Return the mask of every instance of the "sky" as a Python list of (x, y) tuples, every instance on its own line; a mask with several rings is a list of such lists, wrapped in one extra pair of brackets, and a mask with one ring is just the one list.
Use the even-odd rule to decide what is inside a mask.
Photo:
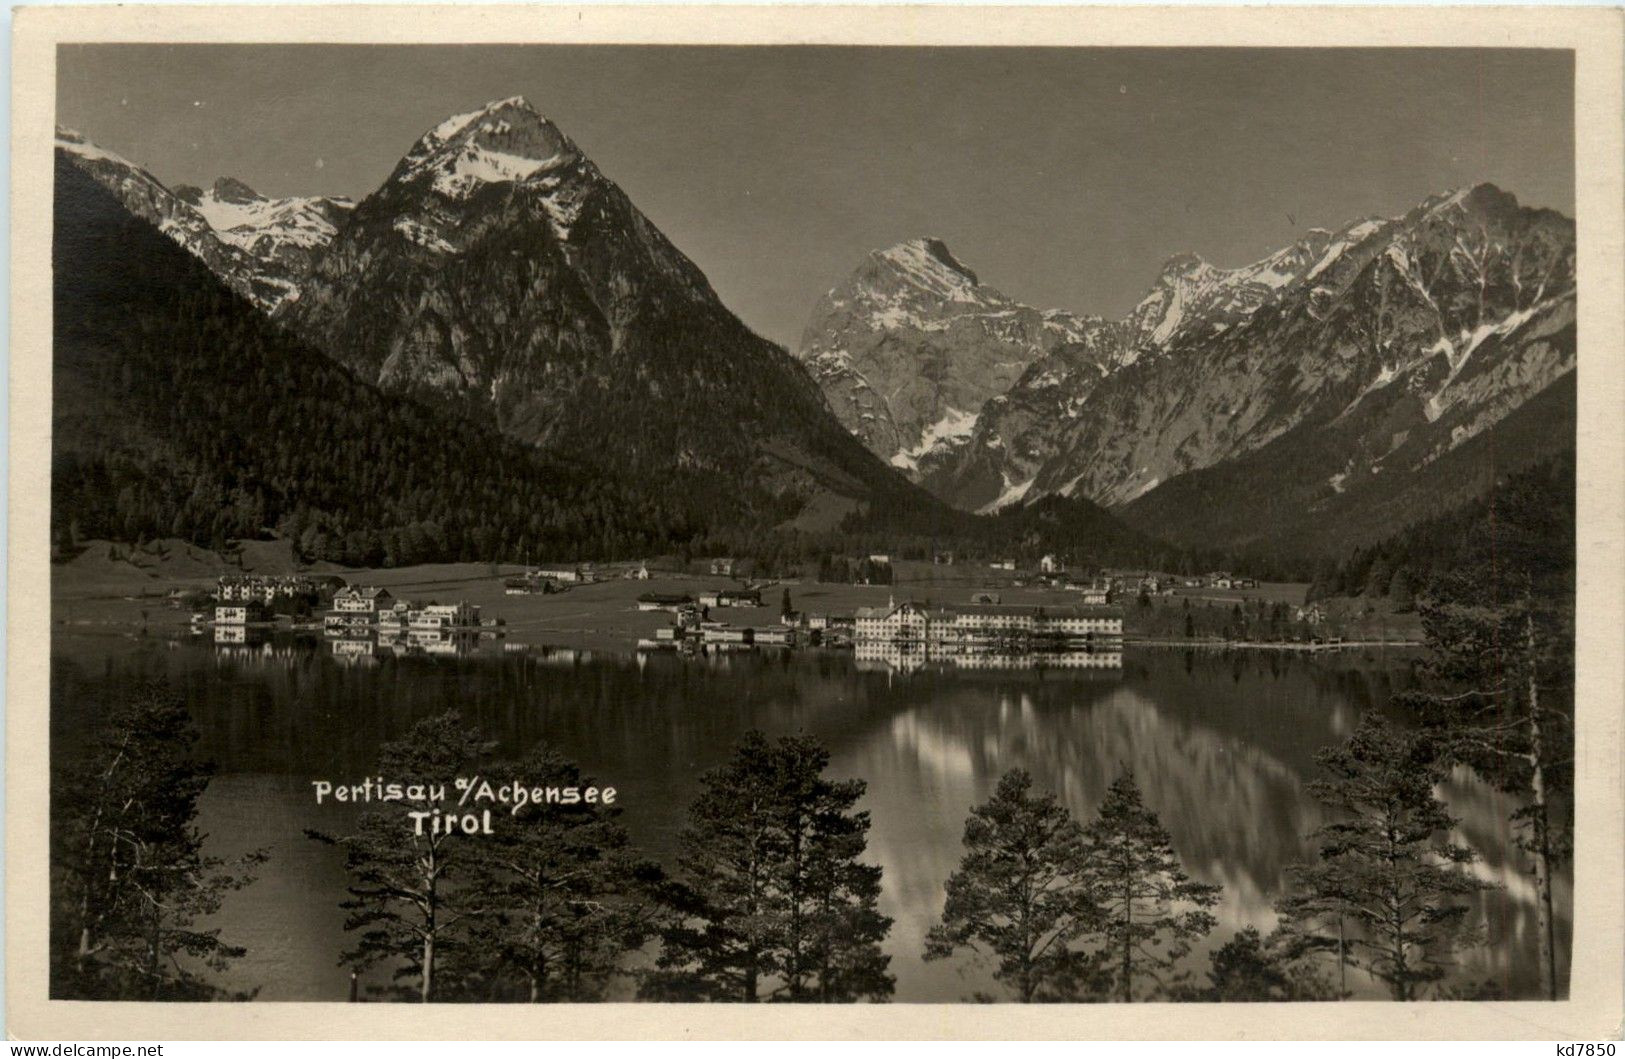
[(58, 122), (145, 167), (166, 184), (206, 185), (227, 174), (270, 196), (323, 193), (361, 198), (378, 186), (415, 140), (444, 117), (519, 94), (556, 122), (709, 277), (724, 301), (759, 333), (795, 347), (817, 299), (875, 251), (914, 236), (937, 236), (985, 282), (1032, 306), (1123, 316), (1143, 295), (1168, 257), (1190, 251), (1219, 266), (1244, 265), (1300, 238), (1309, 227), (1334, 228), (1364, 215), (1398, 216), (1430, 194), (1489, 180), (1529, 204), (1574, 213), (1573, 55), (1551, 50), (478, 46), (63, 45), (58, 56)]

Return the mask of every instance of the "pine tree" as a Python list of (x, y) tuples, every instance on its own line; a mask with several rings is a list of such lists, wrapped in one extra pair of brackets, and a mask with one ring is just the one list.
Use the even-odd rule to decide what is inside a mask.
[(1462, 869), (1476, 858), (1472, 850), (1448, 840), (1456, 821), (1432, 791), (1445, 774), (1437, 746), (1428, 737), (1398, 731), (1370, 713), (1344, 745), (1323, 750), (1315, 757), (1328, 776), (1309, 784), (1309, 792), (1339, 818), (1317, 829), (1318, 861), (1288, 869), (1292, 890), (1277, 904), (1285, 927), (1309, 945), (1339, 952), (1339, 962), (1362, 968), (1387, 985), (1396, 1000), (1417, 1000), (1421, 986), (1443, 979), (1457, 949), (1475, 939), (1466, 926), (1467, 898), (1489, 887)]
[[(617, 809), (583, 800), (568, 804), (531, 802), (516, 811), (498, 814), (492, 836), (477, 840), (468, 888), (477, 891), (488, 912), (470, 921), (468, 951), (490, 957), (488, 993), (500, 999), (510, 994), (506, 982), (517, 980), (519, 996), (530, 1002), (596, 1000), (629, 954), (640, 948), (652, 933), (658, 911), (656, 893), (662, 874), (658, 866), (641, 857), (631, 846)], [(493, 783), (517, 783), (526, 788), (584, 789), (593, 786), (578, 767), (547, 747), (537, 746), (519, 764), (488, 770)]]
[(829, 753), (813, 739), (797, 736), (771, 742), (760, 732), (750, 732), (742, 740), (728, 763), (704, 775), (705, 789), (690, 808), (688, 825), (680, 835), (678, 885), (670, 889), (674, 917), (663, 931), (658, 970), (647, 977), (643, 995), (667, 999), (774, 1000), (825, 1002), (887, 999), (895, 986), (880, 946), (893, 921), (877, 912), (882, 869), (861, 863), (869, 826), (868, 813), (853, 810), (866, 788), (862, 780), (836, 781), (823, 778)]
[(246, 951), (222, 940), (220, 928), (199, 929), (196, 921), (220, 911), (226, 895), (249, 884), (266, 855), (259, 850), (231, 863), (203, 853), (205, 836), (196, 829), (197, 804), (213, 771), (192, 756), (197, 735), (180, 697), (159, 683), (139, 685), (110, 713), (85, 761), (76, 763), (53, 793), (52, 868), (62, 881), (54, 890), (52, 937), (52, 996), (79, 999), (202, 1000), (229, 995), (192, 969), (199, 966), (219, 973)]
[(1558, 474), (1556, 483), (1528, 473), (1503, 485), (1489, 500), (1489, 514), (1468, 533), (1454, 572), (1436, 578), (1419, 606), (1429, 653), (1425, 685), (1400, 697), (1436, 735), (1446, 753), (1519, 802), (1512, 815), (1520, 844), (1531, 856), (1535, 882), (1542, 992), (1551, 1000), (1561, 995), (1552, 879), (1570, 852), (1572, 830), (1574, 649), (1574, 495), (1572, 478)]
[(1085, 848), (1094, 894), (1104, 916), (1102, 955), (1106, 972), (1112, 977), (1113, 995), (1126, 1002), (1133, 1001), (1137, 982), (1150, 978), (1154, 994), (1171, 992), (1188, 973), (1179, 970), (1180, 963), (1194, 942), (1209, 933), (1217, 922), (1208, 910), (1217, 904), (1222, 887), (1195, 881), (1184, 871), (1172, 846), (1171, 836), (1147, 807), (1131, 772), (1126, 772), (1110, 786), (1096, 819), (1085, 829)]
[[(381, 747), (376, 772), (387, 783), (402, 785), (404, 797), (360, 814), (354, 832), (341, 838), (307, 830), (309, 837), (344, 848), (349, 881), (345, 930), (360, 933), (354, 946), (341, 960), (358, 973), (381, 963), (393, 965), (397, 983), (416, 978), (416, 987), (400, 986), (393, 991), (426, 1002), (440, 998), (436, 981), (449, 962), (454, 964), (470, 916), (480, 914), (479, 893), (457, 893), (451, 885), (459, 870), (470, 871), (479, 854), (468, 845), (487, 840), (435, 828), (433, 814), (453, 811), (457, 805), (456, 779), (476, 776), (492, 746), (452, 711), (417, 722), (402, 738)], [(464, 969), (452, 967), (454, 980)]]
[(1033, 793), (1031, 775), (1018, 768), (1003, 775), (989, 801), (973, 809), (964, 828), (965, 856), (945, 885), (947, 897), (941, 921), (928, 933), (924, 956), (927, 960), (947, 958), (962, 949), (994, 962), (994, 976), (1022, 1002), (1077, 1000), (1093, 991), (1096, 967), (1079, 946), (1099, 929), (1101, 916), (1090, 887), (1082, 829), (1051, 793)]

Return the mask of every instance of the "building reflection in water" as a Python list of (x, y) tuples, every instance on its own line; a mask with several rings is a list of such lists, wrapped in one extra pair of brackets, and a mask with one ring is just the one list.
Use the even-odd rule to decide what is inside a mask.
[(950, 671), (992, 671), (1007, 672), (1057, 670), (1100, 670), (1121, 673), (1123, 662), (1122, 649), (1011, 652), (947, 647), (922, 643), (903, 643), (866, 641), (857, 643), (853, 650), (857, 671), (909, 674), (931, 669)]

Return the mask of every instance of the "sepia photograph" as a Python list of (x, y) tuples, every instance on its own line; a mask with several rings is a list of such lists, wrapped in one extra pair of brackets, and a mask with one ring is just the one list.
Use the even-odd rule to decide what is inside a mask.
[(1009, 1005), (1178, 1005), (1564, 1003), (1577, 994), (1576, 865), (1618, 853), (1616, 832), (1577, 828), (1577, 748), (1592, 730), (1617, 784), (1618, 697), (1606, 732), (1577, 723), (1581, 425), (1576, 51), (1557, 47), (1430, 47), (221, 41), (67, 40), (52, 47), (48, 245), (35, 264), (44, 301), (39, 519), (48, 521), (48, 600), (24, 635), (49, 670), (40, 694), (44, 1000), (254, 1004)]

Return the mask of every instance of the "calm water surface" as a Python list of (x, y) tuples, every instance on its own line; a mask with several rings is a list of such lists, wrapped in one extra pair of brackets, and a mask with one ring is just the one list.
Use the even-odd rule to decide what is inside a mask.
[[(884, 868), (883, 911), (896, 919), (888, 943), (900, 1001), (953, 1001), (996, 988), (981, 968), (960, 960), (925, 963), (919, 959), (925, 933), (941, 912), (943, 881), (957, 865), (964, 818), (1009, 767), (1024, 767), (1086, 821), (1121, 768), (1131, 767), (1192, 875), (1224, 886), (1218, 942), (1248, 923), (1268, 930), (1287, 866), (1313, 854), (1306, 837), (1323, 819), (1304, 791), (1316, 749), (1345, 739), (1366, 710), (1381, 710), (1409, 680), (1410, 656), (1389, 651), (1328, 655), (1128, 649), (1117, 667), (1031, 670), (968, 670), (819, 652), (740, 653), (702, 660), (605, 654), (491, 643), (461, 655), (339, 656), (328, 642), (287, 640), (241, 645), (66, 634), (53, 640), (53, 744), (62, 754), (93, 725), (109, 692), (141, 677), (163, 677), (186, 696), (217, 774), (201, 804), (201, 825), (219, 856), (269, 846), (271, 858), (252, 887), (232, 896), (220, 920), (227, 938), (250, 949), (229, 980), (273, 1000), (339, 1000), (348, 994), (348, 974), (336, 961), (348, 942), (342, 929), (345, 878), (339, 852), (303, 838), (304, 828), (344, 829), (352, 809), (314, 803), (311, 780), (356, 781), (375, 773), (377, 748), (424, 718), (453, 707), (510, 753), (545, 739), (579, 762), (589, 775), (618, 789), (625, 822), (638, 844), (664, 859), (704, 771), (723, 761), (746, 730), (816, 735), (832, 750), (831, 775), (866, 779), (872, 821), (868, 856)], [(1481, 861), (1476, 870), (1503, 887), (1478, 901), (1476, 912), (1490, 943), (1472, 955), (1470, 972), (1526, 997), (1537, 991), (1535, 909), (1528, 867), (1509, 843), (1507, 799), (1460, 773), (1442, 791)]]

